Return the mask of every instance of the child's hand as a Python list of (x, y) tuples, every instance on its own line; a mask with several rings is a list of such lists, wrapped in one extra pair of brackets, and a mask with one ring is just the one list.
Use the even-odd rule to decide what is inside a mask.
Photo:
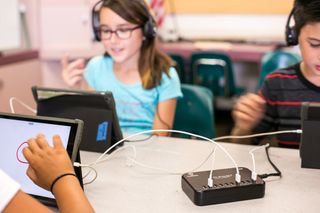
[(258, 95), (251, 93), (245, 95), (240, 97), (240, 98), (235, 105), (232, 114), (235, 123), (235, 127), (243, 130), (250, 131), (259, 123), (264, 116), (265, 110), (265, 100)]
[(29, 162), (29, 166), (27, 170), (27, 174), (32, 181), (39, 186), (47, 190), (50, 190), (50, 187), (53, 181), (59, 176), (66, 173), (74, 173), (73, 166), (65, 148), (64, 147), (59, 136), (53, 136), (53, 143), (54, 147), (50, 147), (47, 141), (43, 135), (38, 135), (35, 140), (34, 138), (28, 140), (28, 146), (23, 149), (23, 153), (26, 159)]
[(61, 61), (62, 67), (62, 77), (65, 83), (71, 88), (77, 88), (77, 89), (81, 88), (83, 77), (85, 65), (85, 63), (84, 59), (78, 59), (72, 62), (69, 62), (69, 56), (66, 54), (65, 54)]

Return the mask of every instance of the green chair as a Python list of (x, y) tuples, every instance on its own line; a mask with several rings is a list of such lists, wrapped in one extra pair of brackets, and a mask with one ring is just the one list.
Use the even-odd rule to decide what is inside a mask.
[(168, 54), (174, 62), (175, 63), (174, 66), (177, 71), (178, 74), (180, 78), (180, 80), (183, 84), (185, 81), (185, 62), (184, 58), (180, 55), (175, 53), (168, 53)]
[[(213, 99), (213, 95), (211, 91), (207, 88), (201, 86), (186, 84), (181, 84), (182, 94), (183, 92), (183, 98), (178, 99), (173, 128), (175, 130), (180, 130), (185, 131), (203, 136), (210, 138), (215, 138), (215, 125), (214, 118)], [(186, 138), (190, 138), (189, 136), (180, 134), (173, 134), (173, 136), (183, 137)]]
[(223, 96), (224, 97), (230, 97), (241, 94), (243, 90), (237, 88), (235, 84), (232, 63), (232, 61), (229, 56), (224, 53), (216, 52), (194, 52), (191, 56), (191, 68), (193, 75), (193, 80), (194, 84), (201, 85), (209, 88), (213, 93), (215, 97)]
[(302, 59), (296, 54), (280, 50), (275, 50), (277, 51), (272, 51), (267, 53), (262, 57), (261, 62), (261, 66), (257, 89), (260, 89), (263, 83), (266, 76), (273, 71), (277, 69), (284, 68), (297, 63)]

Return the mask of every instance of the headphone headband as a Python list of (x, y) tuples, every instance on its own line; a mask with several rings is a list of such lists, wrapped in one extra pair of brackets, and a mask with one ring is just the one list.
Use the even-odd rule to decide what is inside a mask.
[(94, 35), (94, 39), (97, 41), (101, 41), (101, 39), (99, 33), (99, 14), (96, 9), (96, 8), (99, 4), (103, 2), (103, 0), (99, 0), (101, 1), (96, 2), (92, 8), (91, 13), (91, 22)]
[[(157, 31), (155, 22), (146, 4), (143, 0), (141, 0), (141, 3), (145, 9), (148, 15), (148, 19), (146, 23), (142, 26), (143, 30), (143, 34), (147, 39), (151, 39), (155, 38)], [(92, 28), (94, 33), (94, 37), (96, 41), (101, 41), (100, 35), (99, 32), (100, 21), (99, 18), (99, 11), (97, 11), (97, 8), (99, 4), (104, 2), (106, 0), (101, 0), (97, 2), (96, 2), (93, 7), (91, 12), (92, 16), (92, 20), (91, 18), (92, 24)]]

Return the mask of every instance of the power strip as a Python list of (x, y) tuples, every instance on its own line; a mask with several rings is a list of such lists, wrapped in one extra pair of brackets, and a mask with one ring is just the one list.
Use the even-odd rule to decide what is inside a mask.
[(251, 199), (260, 198), (264, 197), (265, 191), (265, 182), (258, 176), (256, 181), (251, 179), (251, 171), (248, 169), (243, 167), (239, 167), (239, 171), (241, 176), (241, 182), (236, 184), (235, 180), (236, 168), (231, 168), (216, 170), (213, 171), (213, 187), (208, 187), (208, 178), (211, 171), (204, 171), (182, 174), (182, 189), (195, 205), (203, 206), (204, 205), (218, 204), (222, 203), (238, 201)]

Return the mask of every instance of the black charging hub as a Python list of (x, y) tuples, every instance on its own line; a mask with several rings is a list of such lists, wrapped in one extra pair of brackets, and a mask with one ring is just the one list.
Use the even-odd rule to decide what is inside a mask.
[(182, 175), (182, 180), (181, 182), (183, 190), (186, 194), (192, 201), (196, 205), (202, 206), (205, 205), (217, 204), (244, 200), (260, 198), (264, 197), (265, 191), (265, 183), (259, 176), (255, 181), (251, 179), (251, 171), (248, 169), (243, 167), (239, 167), (239, 172), (241, 176), (241, 182), (237, 183), (235, 180), (236, 168), (230, 168), (217, 170), (213, 170), (212, 176), (213, 180), (213, 186), (211, 187), (208, 186), (208, 178), (211, 171), (204, 171), (188, 173)]

